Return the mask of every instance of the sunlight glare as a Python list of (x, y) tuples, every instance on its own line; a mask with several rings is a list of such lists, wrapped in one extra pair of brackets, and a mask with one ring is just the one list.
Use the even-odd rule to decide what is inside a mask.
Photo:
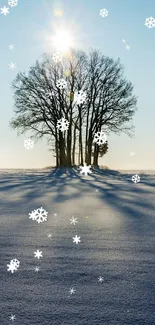
[(53, 41), (54, 45), (58, 51), (63, 52), (61, 51), (66, 51), (71, 47), (72, 41), (71, 37), (67, 31), (61, 30), (60, 32), (59, 30), (53, 38)]

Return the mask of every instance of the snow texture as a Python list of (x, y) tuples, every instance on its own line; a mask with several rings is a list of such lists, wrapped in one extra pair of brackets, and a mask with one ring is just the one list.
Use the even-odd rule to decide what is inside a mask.
[[(0, 230), (0, 278), (1, 306), (1, 324), (12, 324), (8, 317), (12, 314), (16, 316), (15, 324), (30, 325), (92, 325), (96, 324), (113, 325), (153, 325), (155, 320), (154, 314), (155, 273), (154, 268), (155, 228), (155, 173), (150, 174), (140, 171), (122, 172), (93, 169), (90, 179), (82, 178), (77, 169), (58, 169), (47, 170), (4, 170), (0, 172), (0, 197), (1, 207)], [(43, 206), (48, 212), (48, 221), (40, 225), (29, 220), (28, 213), (38, 206)], [(14, 258), (20, 260), (20, 268), (13, 274), (7, 271), (6, 265)], [(133, 174), (138, 174), (141, 178), (141, 182), (134, 184), (131, 179)], [(43, 258), (34, 258), (34, 252), (38, 249), (43, 252)], [(78, 219), (78, 223), (75, 227), (69, 224), (73, 215)], [(81, 237), (81, 241), (78, 245), (74, 244), (72, 238), (77, 235)], [(72, 287), (76, 290), (75, 295), (68, 292)], [(104, 278), (103, 282), (98, 281), (100, 276)], [(53, 233), (51, 238), (46, 237), (49, 233)], [(39, 273), (34, 270), (39, 267)]]

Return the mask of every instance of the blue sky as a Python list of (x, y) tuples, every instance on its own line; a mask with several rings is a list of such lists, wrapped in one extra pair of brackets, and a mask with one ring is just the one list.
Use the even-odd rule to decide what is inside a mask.
[[(155, 28), (149, 29), (144, 25), (146, 18), (151, 16), (155, 17), (155, 0), (109, 0), (105, 1), (101, 0), (94, 1), (88, 0), (63, 0), (59, 1), (45, 0), (18, 0), (18, 6), (10, 8), (10, 13), (6, 16), (0, 15), (0, 38), (1, 42), (0, 61), (0, 85), (0, 106), (1, 110), (0, 129), (0, 152), (1, 150), (0, 168), (37, 168), (55, 164), (46, 141), (41, 141), (35, 144), (34, 150), (26, 150), (23, 145), (24, 139), (28, 138), (29, 134), (18, 137), (15, 130), (10, 129), (9, 124), (10, 119), (14, 116), (12, 91), (10, 86), (18, 71), (28, 71), (29, 67), (34, 64), (36, 59), (40, 59), (43, 52), (49, 52), (49, 45), (45, 37), (47, 33), (52, 35), (55, 31), (62, 24), (74, 34), (74, 42), (76, 47), (87, 51), (92, 47), (100, 50), (103, 54), (116, 59), (120, 56), (121, 62), (124, 66), (124, 71), (126, 78), (133, 83), (135, 96), (138, 96), (138, 110), (135, 115), (134, 119), (135, 131), (135, 138), (130, 138), (123, 134), (119, 136), (112, 134), (108, 137), (109, 145), (109, 153), (99, 162), (103, 164), (115, 169), (155, 169), (155, 92)], [(101, 8), (106, 8), (109, 12), (108, 17), (102, 18), (99, 14)], [(63, 15), (59, 18), (54, 15), (54, 9), (62, 10)], [(8, 7), (7, 0), (0, 0), (0, 9), (4, 6)], [(127, 44), (132, 47), (128, 52), (121, 40), (125, 39)], [(11, 61), (16, 63), (16, 70), (10, 70), (9, 66)], [(8, 49), (9, 44), (15, 44), (15, 49), (13, 52)], [(130, 156), (130, 152), (135, 152), (135, 156)]]

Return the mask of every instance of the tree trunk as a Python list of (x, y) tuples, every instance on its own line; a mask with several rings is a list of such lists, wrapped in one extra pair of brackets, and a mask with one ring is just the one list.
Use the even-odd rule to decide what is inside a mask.
[(72, 165), (75, 165), (75, 157), (76, 143), (76, 126), (74, 126), (74, 131), (73, 140), (73, 144), (72, 157)]
[(59, 158), (59, 153), (58, 142), (58, 138), (57, 127), (55, 130), (56, 135), (55, 144), (56, 159), (56, 167), (58, 167), (60, 163)]
[(86, 160), (87, 165), (91, 165), (92, 150), (92, 139), (89, 139), (88, 142), (88, 148), (87, 161)]
[(66, 157), (67, 159), (65, 152), (65, 141), (63, 135), (62, 136), (61, 132), (60, 130), (59, 137), (60, 141), (59, 141), (60, 157), (60, 165), (61, 167), (66, 166), (67, 166), (68, 162), (67, 164), (67, 160)]
[(94, 148), (94, 152), (93, 163), (94, 166), (98, 166), (98, 159), (99, 153), (99, 149), (98, 145), (95, 144)]
[(79, 141), (80, 155), (80, 164), (83, 165), (83, 150), (82, 135), (82, 120), (81, 111), (81, 107), (79, 107), (79, 129), (80, 127), (79, 134)]

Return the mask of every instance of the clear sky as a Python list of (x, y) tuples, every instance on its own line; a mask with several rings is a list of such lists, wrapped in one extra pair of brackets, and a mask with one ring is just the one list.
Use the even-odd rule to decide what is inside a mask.
[[(55, 0), (18, 0), (18, 6), (12, 8), (7, 5), (8, 0), (0, 0), (0, 8), (5, 6), (10, 8), (10, 13), (5, 16), (0, 13), (0, 107), (1, 111), (0, 128), (0, 168), (37, 168), (52, 165), (54, 161), (46, 141), (37, 142), (32, 150), (26, 150), (23, 144), (24, 140), (28, 138), (29, 134), (18, 137), (15, 130), (12, 130), (9, 126), (10, 119), (14, 117), (12, 91), (10, 86), (18, 71), (28, 71), (29, 67), (34, 64), (36, 59), (40, 59), (43, 52), (49, 52), (50, 46), (45, 35), (52, 35), (61, 24), (73, 32), (75, 47), (88, 51), (91, 47), (101, 50), (103, 54), (116, 59), (120, 56), (121, 62), (124, 66), (125, 77), (133, 83), (135, 96), (138, 96), (138, 110), (135, 115), (134, 119), (135, 131), (135, 138), (130, 138), (123, 134), (119, 136), (112, 134), (108, 137), (109, 145), (109, 153), (103, 157), (100, 163), (115, 169), (155, 169), (155, 28), (148, 29), (145, 25), (145, 19), (151, 16), (155, 18), (155, 0), (63, 0), (59, 1)], [(108, 11), (108, 17), (102, 18), (99, 14), (101, 8), (106, 8)], [(125, 49), (122, 39), (125, 39), (127, 44), (131, 46), (129, 51)], [(9, 66), (11, 62), (16, 63), (16, 69), (10, 71)], [(61, 18), (55, 15), (56, 9), (62, 12)], [(11, 43), (15, 45), (14, 51), (10, 51), (8, 47)], [(130, 156), (130, 152), (135, 152), (135, 156)]]

